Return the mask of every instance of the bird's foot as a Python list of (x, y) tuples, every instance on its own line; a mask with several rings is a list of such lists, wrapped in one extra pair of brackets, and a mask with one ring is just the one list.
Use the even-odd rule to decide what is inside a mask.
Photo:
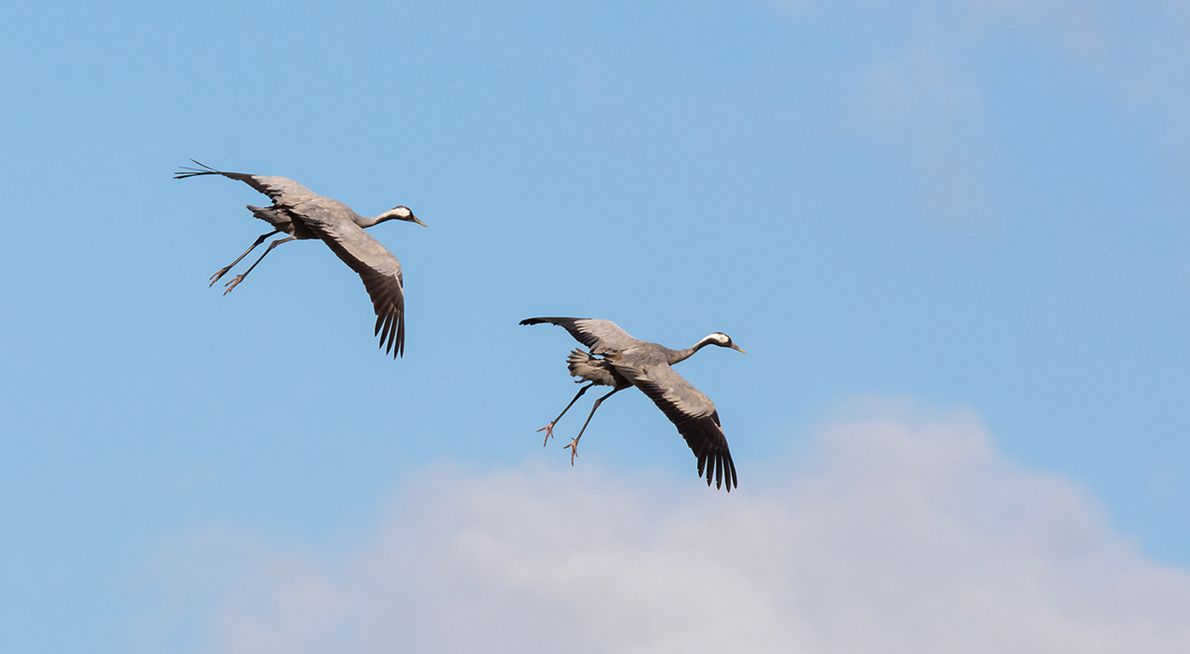
[(576, 456), (577, 458), (577, 453), (578, 437), (572, 439), (570, 443), (564, 446), (564, 449), (571, 449), (570, 462), (573, 467)]
[(209, 286), (212, 286), (224, 276), (231, 268), (230, 265), (219, 270), (211, 276)]
[(554, 422), (551, 422), (536, 431), (538, 432), (545, 431), (545, 437), (543, 441), (543, 448), (548, 444), (548, 440), (553, 437), (552, 431), (554, 426)]
[(225, 296), (233, 290), (244, 278), (244, 274), (239, 274), (234, 277), (226, 284), (226, 288), (223, 294)]

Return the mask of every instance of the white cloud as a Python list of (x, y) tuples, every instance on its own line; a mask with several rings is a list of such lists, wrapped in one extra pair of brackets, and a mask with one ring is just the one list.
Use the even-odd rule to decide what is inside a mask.
[(200, 614), (208, 651), (229, 652), (707, 652), (1190, 652), (1190, 573), (1156, 564), (1112, 528), (1095, 502), (1068, 480), (1024, 469), (996, 452), (992, 439), (970, 412), (926, 415), (900, 403), (876, 404), (851, 409), (821, 429), (811, 450), (764, 464), (742, 462), (740, 492), (727, 495), (703, 488), (695, 479), (624, 473), (590, 466), (531, 465), (492, 474), (440, 469), (415, 480), (394, 494), (389, 511), (354, 544), (310, 549), (299, 547), (191, 543), (178, 594), (197, 588), (211, 598), (206, 607), (185, 606), (188, 615)]

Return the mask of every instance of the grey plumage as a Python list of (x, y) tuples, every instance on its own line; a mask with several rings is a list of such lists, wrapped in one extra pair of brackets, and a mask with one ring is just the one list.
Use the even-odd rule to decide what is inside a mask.
[(566, 358), (570, 374), (587, 382), (557, 417), (539, 431), (545, 431), (547, 443), (555, 424), (592, 385), (611, 386), (612, 390), (597, 400), (578, 434), (569, 445), (572, 465), (577, 452), (578, 442), (595, 412), (603, 400), (625, 388), (635, 386), (648, 396), (676, 426), (697, 459), (699, 477), (705, 476), (708, 486), (714, 481), (717, 488), (724, 484), (728, 492), (738, 484), (736, 469), (714, 404), (708, 397), (675, 372), (672, 366), (689, 357), (708, 344), (742, 351), (725, 333), (715, 332), (705, 337), (690, 348), (675, 350), (633, 337), (613, 322), (599, 319), (560, 317), (536, 317), (522, 320), (520, 325), (551, 324), (563, 327), (577, 340), (588, 348), (589, 353), (575, 348)]
[(268, 207), (246, 206), (254, 216), (270, 224), (274, 230), (260, 236), (249, 248), (232, 262), (212, 275), (210, 281), (211, 286), (271, 235), (285, 233), (290, 236), (271, 242), (266, 250), (247, 270), (227, 283), (224, 294), (230, 293), (276, 246), (294, 240), (319, 238), (345, 263), (359, 274), (373, 303), (376, 316), (375, 331), (381, 348), (395, 357), (403, 355), (405, 333), (404, 326), (405, 307), (402, 270), (396, 257), (363, 230), (389, 220), (402, 220), (425, 226), (406, 206), (399, 205), (373, 218), (362, 217), (342, 202), (317, 194), (294, 180), (284, 177), (258, 175), (218, 170), (194, 161), (200, 168), (184, 167), (174, 175), (175, 180), (206, 175), (218, 175), (243, 182), (270, 198), (274, 203)]
[(567, 361), (569, 373), (573, 376), (605, 386), (615, 386), (617, 382), (613, 372), (602, 359), (580, 349), (574, 349), (568, 356)]

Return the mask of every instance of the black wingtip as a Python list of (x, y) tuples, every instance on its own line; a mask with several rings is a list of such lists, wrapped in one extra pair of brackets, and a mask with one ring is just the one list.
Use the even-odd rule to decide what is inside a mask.
[(198, 161), (194, 159), (189, 160), (200, 167), (198, 169), (188, 166), (180, 166), (178, 171), (175, 171), (173, 179), (184, 179), (196, 176), (216, 174), (222, 174), (222, 172)]
[(527, 318), (519, 322), (520, 325), (553, 324), (568, 328), (567, 323), (579, 320), (583, 320), (583, 318), (564, 317), (552, 316), (540, 316)]
[(730, 494), (733, 488), (738, 488), (738, 477), (735, 465), (729, 452), (704, 452), (698, 459), (698, 476), (706, 481), (708, 488), (714, 485), (716, 489), (723, 489)]
[(394, 354), (394, 358), (403, 357), (405, 338), (405, 328), (403, 310), (401, 314), (398, 318), (398, 322), (396, 332), (396, 350)]
[(391, 356), (395, 359), (403, 357), (405, 336), (403, 313), (391, 313), (386, 311), (378, 315), (374, 328), (374, 336), (378, 336), (378, 348), (384, 352), (386, 356)]

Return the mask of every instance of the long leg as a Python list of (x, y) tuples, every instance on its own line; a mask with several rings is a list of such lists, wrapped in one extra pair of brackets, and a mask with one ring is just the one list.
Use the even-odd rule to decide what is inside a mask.
[(235, 259), (235, 260), (212, 275), (210, 279), (210, 287), (216, 282), (232, 268), (245, 258), (248, 254), (262, 243), (269, 237), (280, 232), (282, 230), (276, 229), (271, 232), (259, 236), (251, 246)]
[(563, 447), (572, 449), (571, 456), (571, 465), (573, 466), (575, 457), (577, 456), (577, 447), (579, 440), (585, 431), (594, 414), (604, 400), (623, 389), (624, 388), (616, 388), (595, 401), (591, 410), (578, 435), (572, 439), (571, 443)]
[(226, 284), (226, 289), (224, 295), (231, 292), (273, 249), (279, 245), (297, 239), (296, 235), (285, 238), (276, 240), (270, 243), (266, 250), (245, 272), (238, 275)]
[(554, 426), (560, 419), (590, 387), (594, 386), (594, 381), (580, 388), (578, 392), (555, 419), (551, 420), (547, 425), (537, 430), (538, 432), (545, 431), (546, 435), (543, 441), (543, 448), (552, 436), (552, 430)]

